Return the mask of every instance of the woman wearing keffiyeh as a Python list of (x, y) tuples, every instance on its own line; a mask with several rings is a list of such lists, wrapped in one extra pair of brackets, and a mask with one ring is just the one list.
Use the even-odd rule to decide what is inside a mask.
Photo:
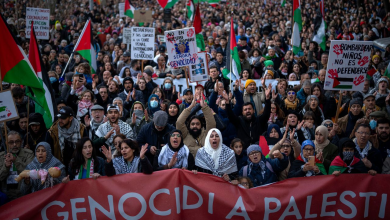
[(107, 149), (104, 145), (102, 148), (103, 153), (107, 159), (107, 163), (105, 165), (105, 172), (107, 176), (111, 176), (120, 174), (133, 173), (139, 173), (150, 174), (153, 172), (153, 168), (149, 161), (145, 156), (146, 151), (147, 151), (148, 144), (142, 146), (141, 151), (139, 149), (137, 142), (133, 141), (130, 139), (125, 139), (121, 144), (121, 156), (112, 158), (111, 148)]
[(82, 92), (80, 96), (81, 99), (78, 104), (77, 117), (79, 120), (85, 116), (85, 115), (90, 114), (90, 109), (93, 107), (95, 99), (94, 100), (94, 95), (90, 90), (86, 90)]
[(217, 129), (211, 129), (208, 133), (205, 140), (205, 146), (199, 149), (196, 155), (195, 162), (195, 170), (198, 171), (207, 173), (212, 174), (216, 176), (222, 177), (226, 180), (229, 181), (236, 178), (237, 170), (237, 166), (234, 151), (229, 148), (223, 144), (221, 132)]
[(170, 140), (161, 150), (157, 152), (154, 158), (154, 162), (153, 164), (154, 170), (161, 170), (175, 168), (179, 168), (191, 170), (194, 169), (195, 162), (193, 156), (189, 151), (188, 146), (184, 145), (181, 131), (179, 130), (173, 130), (170, 134)]

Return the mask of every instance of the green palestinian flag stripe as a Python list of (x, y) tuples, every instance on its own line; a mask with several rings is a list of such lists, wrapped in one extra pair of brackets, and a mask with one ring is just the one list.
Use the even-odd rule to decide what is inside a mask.
[(347, 168), (348, 167), (336, 166), (330, 166), (329, 170), (329, 174), (333, 174), (334, 171), (341, 171), (339, 172), (344, 173)]
[(321, 163), (316, 163), (317, 168), (318, 167), (322, 174), (327, 175), (327, 172), (323, 164)]
[[(92, 62), (91, 50), (79, 50), (81, 51), (77, 51), (81, 56), (89, 62), (89, 64), (93, 63)], [(93, 69), (91, 64), (90, 67), (91, 65), (91, 71), (93, 74), (96, 73), (94, 69), (94, 67)]]

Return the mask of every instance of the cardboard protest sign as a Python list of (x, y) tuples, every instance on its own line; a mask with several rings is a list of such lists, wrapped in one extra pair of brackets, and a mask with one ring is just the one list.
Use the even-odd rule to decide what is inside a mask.
[(207, 54), (203, 52), (199, 52), (201, 53), (198, 53), (196, 59), (195, 64), (189, 65), (189, 75), (190, 79), (192, 82), (207, 81), (209, 77), (208, 69), (208, 65), (206, 55)]
[(123, 34), (123, 38), (122, 43), (127, 44), (131, 44), (131, 28), (123, 28), (122, 32)]
[(0, 92), (0, 122), (3, 122), (13, 120), (19, 118), (18, 112), (12, 96), (11, 90), (8, 90)]
[(132, 34), (131, 41), (132, 48), (131, 49), (131, 57), (132, 59), (145, 60), (153, 60), (154, 56), (154, 46), (155, 32), (155, 28), (137, 27), (132, 27), (131, 34)]
[(135, 10), (134, 15), (134, 21), (136, 22), (153, 23), (152, 11), (150, 10), (145, 10), (141, 9), (139, 10)]
[(372, 47), (373, 42), (363, 41), (347, 41), (333, 40), (331, 43), (324, 86), (324, 90), (339, 90), (356, 91), (363, 90), (365, 80), (367, 72), (370, 59), (370, 55)]
[(48, 40), (49, 38), (50, 22), (49, 24), (50, 13), (50, 9), (33, 8), (27, 7), (26, 10), (26, 38), (30, 38), (31, 26), (31, 22), (34, 21), (34, 28), (37, 40), (38, 39)]
[(118, 5), (119, 13), (121, 18), (125, 17), (124, 12), (125, 7), (125, 3), (119, 3)]
[(197, 48), (195, 36), (195, 31), (193, 27), (189, 28), (181, 29), (177, 30), (167, 31), (164, 32), (166, 45), (167, 47), (168, 57), (170, 61), (170, 67), (181, 67), (185, 66), (194, 65), (196, 61), (197, 56)]

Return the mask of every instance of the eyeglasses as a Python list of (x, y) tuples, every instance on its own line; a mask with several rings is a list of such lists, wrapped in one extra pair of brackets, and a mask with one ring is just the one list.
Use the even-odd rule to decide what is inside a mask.
[(260, 152), (256, 152), (249, 154), (249, 157), (259, 156), (260, 154)]
[(282, 145), (282, 148), (290, 148), (292, 146), (290, 145)]
[(249, 186), (249, 183), (247, 182), (241, 182), (243, 183), (239, 183), (244, 186)]
[(311, 148), (311, 149), (304, 148), (303, 151), (307, 152), (311, 152), (315, 150)]
[(16, 144), (17, 145), (21, 143), (21, 140), (17, 140), (15, 141), (8, 141), (8, 144), (11, 145), (15, 145)]
[(295, 92), (288, 92), (288, 95), (295, 95)]
[(324, 124), (325, 127), (333, 127), (333, 126), (332, 122), (331, 124)]
[(107, 92), (105, 91), (100, 91), (99, 94), (107, 94)]
[(171, 134), (171, 137), (175, 137), (175, 136), (179, 138), (180, 136), (181, 138), (181, 134)]
[(371, 134), (367, 132), (356, 132), (359, 134), (363, 136), (368, 136)]

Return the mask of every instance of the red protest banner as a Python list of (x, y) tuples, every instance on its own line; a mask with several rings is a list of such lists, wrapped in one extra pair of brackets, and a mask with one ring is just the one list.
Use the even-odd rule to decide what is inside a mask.
[(160, 219), (285, 219), (390, 219), (390, 214), (388, 193), (390, 193), (389, 185), (390, 175), (346, 174), (336, 177), (331, 175), (305, 178), (296, 178), (266, 186), (247, 190), (230, 184), (220, 178), (206, 174), (199, 173), (196, 175), (189, 171), (175, 169), (155, 173), (151, 175), (137, 174), (127, 174), (110, 177), (102, 177), (97, 180), (92, 179), (73, 181), (31, 194), (0, 207), (0, 219), (5, 220), (17, 219), (21, 220), (36, 219)]

